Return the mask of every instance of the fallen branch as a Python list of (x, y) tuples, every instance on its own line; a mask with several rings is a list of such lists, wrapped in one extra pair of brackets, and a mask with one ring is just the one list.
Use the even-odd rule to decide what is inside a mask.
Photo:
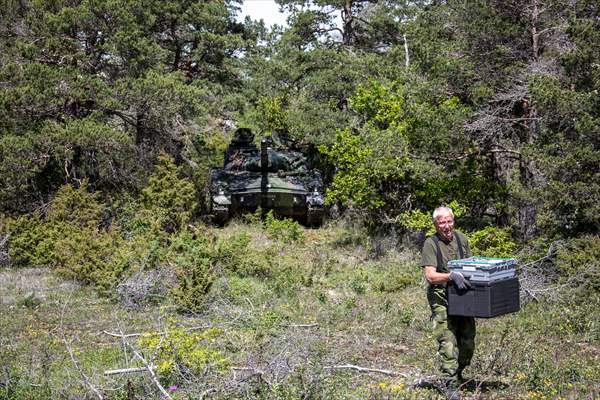
[[(108, 335), (111, 336), (119, 338), (124, 338), (137, 337), (148, 334), (154, 334), (154, 332), (136, 333), (124, 334), (120, 333), (116, 333), (107, 331), (103, 331), (103, 333)], [(188, 328), (185, 330), (188, 332), (199, 330), (212, 328), (212, 325), (205, 325), (201, 326), (196, 326)], [(166, 332), (157, 332), (157, 334), (163, 336), (169, 334)]]
[(339, 365), (324, 367), (324, 369), (349, 369), (354, 370), (360, 372), (369, 373), (371, 372), (378, 373), (390, 376), (400, 376), (407, 377), (407, 375), (395, 371), (379, 369), (369, 368), (362, 367), (350, 364), (346, 364), (344, 365)]
[(309, 328), (318, 327), (319, 325), (319, 323), (313, 323), (309, 324), (280, 324), (281, 327), (298, 328)]
[(127, 374), (131, 373), (144, 372), (145, 372), (149, 369), (146, 367), (135, 367), (131, 368), (125, 368), (121, 369), (111, 370), (104, 371), (104, 375), (108, 376), (109, 375)]
[(137, 337), (143, 335), (143, 333), (122, 334), (115, 333), (107, 331), (104, 331), (102, 332), (110, 336), (121, 338)]
[(63, 325), (65, 309), (66, 309), (66, 302), (61, 309), (60, 320), (60, 327), (59, 327), (62, 338), (67, 351), (76, 369), (81, 376), (84, 382), (96, 396), (98, 399), (103, 400), (103, 397), (99, 390), (94, 386), (93, 386), (88, 377), (84, 372), (79, 363), (73, 351), (64, 331), (64, 325)]
[(529, 289), (524, 289), (524, 292), (531, 297), (535, 302), (539, 302), (539, 300), (533, 292)]
[(149, 372), (152, 380), (157, 387), (166, 399), (172, 400), (172, 398), (169, 394), (160, 383), (155, 373), (154, 372), (155, 366), (148, 363), (143, 356), (141, 356), (139, 352), (129, 345), (135, 356), (145, 365), (145, 369)]
[(96, 387), (94, 387), (87, 376), (83, 371), (69, 344), (66, 339), (63, 333), (63, 341), (73, 363), (76, 369), (81, 376), (84, 382), (100, 400), (103, 400), (103, 397)]

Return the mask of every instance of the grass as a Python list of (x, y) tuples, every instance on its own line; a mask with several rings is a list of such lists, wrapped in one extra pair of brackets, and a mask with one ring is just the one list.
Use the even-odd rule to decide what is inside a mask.
[[(129, 308), (98, 295), (93, 288), (59, 278), (47, 268), (0, 269), (0, 399), (97, 398), (84, 378), (107, 399), (141, 399), (162, 397), (147, 373), (105, 376), (103, 371), (140, 366), (131, 349), (139, 350), (148, 361), (155, 355), (136, 337), (121, 339), (104, 332), (121, 333), (167, 332), (175, 328), (189, 329), (190, 334), (208, 327), (220, 328), (214, 338), (204, 340), (193, 351), (198, 362), (208, 359), (208, 351), (217, 351), (223, 359), (203, 368), (202, 373), (180, 369), (160, 381), (174, 399), (228, 398), (277, 399), (419, 399), (442, 398), (434, 384), (436, 372), (435, 345), (429, 331), (429, 313), (416, 250), (404, 248), (390, 238), (372, 238), (341, 222), (316, 230), (303, 230), (301, 241), (281, 241), (256, 224), (234, 221), (224, 228), (206, 228), (206, 233), (227, 241), (246, 233), (250, 238), (247, 257), (251, 260), (244, 268), (220, 270), (201, 312), (180, 315), (169, 299), (157, 305)], [(468, 373), (474, 379), (464, 392), (471, 399), (535, 399), (574, 398), (597, 399), (600, 394), (600, 353), (597, 317), (584, 317), (594, 304), (571, 305), (583, 308), (566, 312), (564, 303), (527, 303), (519, 314), (478, 321), (477, 352)], [(392, 376), (376, 372), (364, 373), (338, 367), (349, 364), (396, 373)], [(184, 346), (180, 339), (159, 344), (177, 359), (177, 348)]]

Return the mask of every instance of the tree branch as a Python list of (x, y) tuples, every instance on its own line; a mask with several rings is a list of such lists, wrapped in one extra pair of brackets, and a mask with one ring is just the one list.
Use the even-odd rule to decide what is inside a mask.
[(60, 322), (60, 330), (62, 337), (64, 343), (67, 351), (76, 369), (81, 376), (84, 382), (96, 396), (98, 399), (103, 400), (103, 396), (102, 395), (97, 388), (92, 385), (88, 377), (84, 372), (79, 363), (73, 352), (71, 347), (66, 337), (63, 326), (64, 312), (65, 312), (66, 304), (64, 304), (61, 311)]
[[(107, 331), (103, 331), (103, 333), (113, 337), (122, 338), (138, 337), (147, 334), (151, 332), (133, 333), (128, 334), (116, 333)], [(191, 332), (193, 331), (212, 328), (214, 326), (210, 325), (202, 325), (200, 326), (194, 326), (186, 329), (187, 332)], [(167, 332), (157, 332), (157, 334), (163, 336), (167, 334)]]
[(300, 328), (309, 328), (318, 327), (319, 325), (319, 323), (313, 323), (309, 324), (280, 324), (281, 327)]
[(131, 349), (136, 357), (144, 364), (145, 368), (150, 374), (152, 380), (164, 397), (170, 400), (172, 400), (172, 398), (169, 394), (160, 383), (155, 373), (154, 372), (155, 366), (148, 363), (142, 355), (129, 344), (127, 344)]
[(109, 375), (127, 374), (131, 373), (144, 372), (145, 372), (149, 369), (146, 367), (134, 367), (130, 368), (126, 368), (113, 370), (108, 370), (104, 371), (104, 375), (108, 376)]
[(363, 373), (367, 373), (371, 372), (378, 373), (391, 376), (401, 376), (406, 377), (408, 375), (397, 372), (389, 370), (378, 369), (361, 367), (356, 365), (350, 364), (346, 364), (342, 365), (339, 365), (324, 367), (324, 369), (349, 369), (357, 371)]

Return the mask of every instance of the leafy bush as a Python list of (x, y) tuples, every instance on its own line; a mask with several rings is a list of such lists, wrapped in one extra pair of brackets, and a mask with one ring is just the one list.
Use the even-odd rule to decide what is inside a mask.
[(234, 235), (226, 239), (219, 240), (217, 246), (216, 263), (224, 270), (232, 272), (241, 277), (266, 277), (271, 275), (271, 268), (272, 252), (268, 249), (261, 251), (256, 251), (249, 248), (249, 244), (251, 238), (249, 234), (243, 232)]
[(303, 230), (299, 223), (289, 218), (279, 219), (275, 218), (271, 210), (267, 214), (263, 224), (268, 236), (273, 239), (279, 240), (285, 243), (302, 243), (306, 238)]
[(6, 229), (10, 235), (9, 244), (9, 254), (15, 266), (31, 266), (46, 265), (50, 264), (53, 258), (53, 253), (49, 251), (40, 251), (42, 242), (48, 239), (47, 232), (42, 232), (42, 217), (39, 212), (35, 212), (31, 215), (22, 215), (15, 219), (8, 219), (6, 223)]
[(225, 270), (235, 272), (239, 270), (239, 264), (242, 260), (248, 251), (248, 246), (251, 239), (250, 235), (244, 232), (237, 233), (230, 237), (225, 239), (221, 239), (217, 244), (217, 258), (221, 267)]
[(556, 264), (561, 272), (563, 280), (570, 282), (573, 287), (597, 294), (600, 290), (600, 237), (596, 235), (589, 235), (564, 242), (558, 247), (556, 257)]
[(174, 232), (189, 222), (196, 207), (196, 192), (194, 184), (189, 179), (181, 177), (181, 169), (175, 165), (172, 158), (169, 155), (163, 154), (159, 157), (155, 170), (149, 180), (147, 187), (142, 190), (142, 202), (147, 209), (154, 212), (158, 211), (163, 218), (162, 224), (164, 229), (169, 232)]
[(512, 240), (510, 230), (507, 228), (501, 228), (493, 226), (490, 226), (478, 231), (470, 233), (469, 236), (472, 252), (475, 255), (481, 256), (507, 258), (514, 257), (514, 254), (518, 247), (518, 245)]
[(82, 227), (97, 228), (99, 227), (104, 207), (100, 202), (97, 193), (89, 191), (87, 181), (84, 181), (77, 189), (69, 184), (61, 186), (51, 204), (46, 216), (47, 222), (54, 223), (64, 223)]
[(98, 200), (98, 195), (88, 190), (87, 182), (85, 180), (78, 189), (68, 184), (61, 187), (52, 201), (44, 217), (40, 212), (35, 212), (31, 215), (24, 215), (7, 222), (7, 229), (10, 233), (10, 254), (16, 265), (55, 265), (65, 258), (58, 259), (57, 242), (83, 242), (90, 239), (94, 235), (100, 235), (99, 227), (104, 206)]
[(404, 267), (399, 265), (388, 269), (383, 273), (377, 275), (372, 284), (373, 289), (382, 292), (397, 292), (403, 290), (404, 288), (418, 284), (421, 278), (421, 271), (414, 268), (402, 268)]
[(56, 271), (63, 276), (85, 283), (96, 284), (99, 289), (106, 290), (115, 286), (118, 282), (123, 271), (120, 267), (111, 261), (115, 248), (119, 248), (121, 240), (119, 232), (114, 230), (100, 233), (97, 229), (89, 228), (76, 229), (71, 225), (64, 224), (63, 235), (56, 240), (54, 266)]
[(332, 204), (338, 201), (345, 203), (351, 201), (358, 206), (370, 209), (375, 209), (384, 205), (383, 197), (378, 193), (379, 173), (370, 166), (374, 151), (363, 143), (361, 136), (351, 133), (349, 129), (337, 130), (335, 144), (330, 148), (323, 146), (319, 147), (319, 151), (325, 155), (338, 170), (331, 185), (326, 194), (326, 204)]
[(177, 286), (172, 291), (174, 299), (180, 310), (187, 312), (196, 312), (200, 310), (204, 304), (205, 299), (210, 290), (215, 278), (214, 269), (215, 252), (210, 242), (204, 237), (197, 237), (188, 231), (184, 231), (174, 238), (169, 250), (169, 263), (174, 266), (176, 273)]
[[(431, 213), (427, 213), (419, 209), (411, 209), (413, 210), (408, 210), (400, 214), (399, 219), (399, 224), (403, 227), (417, 231), (426, 231), (426, 235), (430, 236), (435, 233), (435, 228), (433, 224)], [(454, 218), (459, 218), (466, 212), (466, 208), (458, 203), (455, 199), (447, 205), (447, 206), (453, 210)]]
[(229, 363), (220, 350), (213, 348), (215, 341), (223, 332), (215, 327), (199, 332), (190, 332), (182, 327), (172, 327), (164, 333), (154, 333), (142, 335), (138, 343), (150, 357), (155, 357), (154, 362), (157, 366), (157, 372), (161, 378), (167, 381), (173, 381), (181, 376), (185, 377), (198, 376), (204, 374), (207, 368), (213, 368), (219, 371), (225, 370)]

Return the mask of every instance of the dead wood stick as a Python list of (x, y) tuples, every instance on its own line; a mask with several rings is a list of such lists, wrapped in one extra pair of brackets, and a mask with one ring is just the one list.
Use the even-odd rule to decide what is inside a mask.
[(528, 289), (524, 289), (524, 292), (530, 296), (532, 297), (535, 302), (539, 302), (538, 298), (536, 296), (532, 291)]
[(145, 368), (149, 373), (153, 382), (157, 387), (166, 399), (172, 400), (172, 398), (169, 394), (160, 383), (155, 373), (154, 372), (155, 366), (148, 363), (144, 357), (134, 348), (128, 343), (127, 343), (136, 358), (137, 357), (144, 364)]
[(401, 376), (406, 377), (408, 375), (397, 372), (389, 370), (378, 369), (362, 367), (356, 365), (350, 364), (346, 364), (344, 365), (339, 365), (324, 367), (324, 369), (350, 369), (355, 371), (368, 373), (371, 372), (383, 374), (391, 376)]
[(103, 397), (96, 387), (94, 387), (87, 376), (83, 371), (80, 365), (71, 348), (71, 347), (63, 333), (63, 341), (73, 363), (76, 369), (81, 376), (84, 382), (100, 400), (103, 400)]
[(103, 396), (97, 388), (93, 386), (88, 377), (84, 372), (77, 359), (66, 336), (64, 329), (64, 316), (67, 305), (68, 304), (64, 303), (61, 309), (60, 320), (60, 327), (59, 327), (63, 342), (77, 371), (78, 371), (82, 378), (84, 382), (96, 396), (99, 400), (103, 400)]
[(125, 368), (121, 369), (111, 370), (104, 371), (104, 375), (112, 375), (125, 374), (141, 372), (145, 372), (149, 369), (146, 367), (134, 367), (130, 368)]
[[(132, 333), (128, 334), (116, 333), (104, 330), (103, 333), (113, 337), (122, 338), (138, 337), (147, 334), (153, 334), (154, 332)], [(185, 329), (189, 332), (204, 329), (208, 329), (212, 327), (212, 325), (203, 325), (201, 326), (196, 326)], [(158, 332), (156, 333), (162, 336), (162, 335), (166, 335), (169, 333), (165, 332)]]
[(310, 324), (281, 324), (279, 325), (283, 327), (298, 328), (307, 328), (318, 327), (319, 325), (319, 323), (312, 323)]
[(160, 383), (156, 375), (153, 371), (155, 367), (153, 365), (149, 365), (146, 361), (137, 351), (132, 349), (135, 356), (141, 360), (145, 365), (147, 370), (150, 374), (151, 378), (160, 391), (167, 399), (172, 400), (172, 398), (169, 394)]
[(110, 336), (121, 338), (137, 337), (143, 335), (143, 333), (122, 334), (120, 334), (107, 331), (104, 331), (102, 332)]

